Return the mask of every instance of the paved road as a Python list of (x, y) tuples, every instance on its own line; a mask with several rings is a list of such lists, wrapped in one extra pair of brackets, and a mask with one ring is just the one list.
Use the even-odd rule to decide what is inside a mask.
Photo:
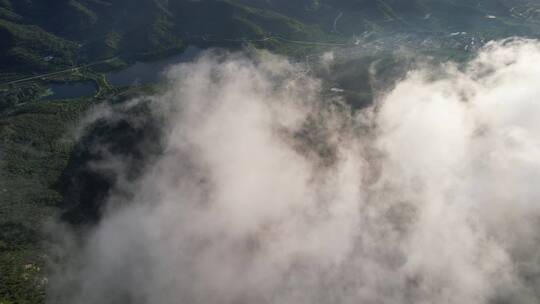
[(344, 13), (342, 12), (341, 11), (335, 19), (333, 25), (333, 29), (335, 33), (339, 33), (337, 26), (338, 22), (342, 17)]
[(284, 38), (280, 36), (267, 36), (262, 38), (256, 39), (239, 38), (221, 39), (213, 39), (203, 36), (198, 36), (197, 39), (208, 42), (263, 42), (271, 40), (280, 40), (286, 42), (305, 45), (333, 46), (350, 46), (354, 44), (350, 43), (344, 43), (322, 42), (316, 41), (294, 40)]
[(91, 63), (78, 66), (63, 70), (44, 74), (37, 75), (20, 79), (2, 83), (0, 85), (9, 85), (28, 81), (42, 78), (56, 75), (61, 74), (68, 72), (76, 71), (76, 70), (89, 67), (110, 61), (118, 57), (112, 57), (107, 59)]

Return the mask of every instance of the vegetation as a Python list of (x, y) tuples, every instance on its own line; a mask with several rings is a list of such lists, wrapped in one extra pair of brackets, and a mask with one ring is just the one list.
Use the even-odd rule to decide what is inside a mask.
[[(102, 176), (91, 173), (86, 166), (90, 161), (101, 157), (99, 152), (92, 148), (97, 141), (108, 141), (112, 148), (122, 149), (136, 160), (137, 148), (144, 146), (139, 139), (147, 134), (148, 139), (156, 140), (156, 123), (141, 124), (145, 110), (144, 106), (132, 110), (128, 115), (136, 120), (138, 128), (132, 128), (130, 124), (122, 121), (111, 125), (98, 124), (88, 137), (76, 142), (73, 132), (83, 114), (93, 105), (101, 99), (107, 99), (111, 102), (118, 103), (142, 94), (156, 93), (154, 86), (143, 86), (137, 88), (111, 89), (95, 98), (82, 98), (66, 100), (46, 101), (35, 100), (17, 105), (11, 105), (0, 112), (0, 195), (0, 303), (43, 303), (47, 283), (46, 270), (45, 239), (43, 225), (52, 218), (64, 214), (65, 219), (74, 223), (82, 223), (91, 221), (93, 217), (98, 216), (97, 202), (96, 195), (104, 195), (99, 189), (109, 189), (108, 179), (104, 185)], [(87, 192), (78, 191), (81, 184)]]
[[(471, 2), (466, 0), (302, 0), (295, 1), (283, 0), (268, 1), (262, 0), (206, 0), (202, 1), (130, 0), (107, 1), (87, 0), (29, 0), (25, 1), (1, 0), (0, 8), (0, 75), (10, 72), (35, 73), (41, 70), (54, 70), (64, 66), (85, 63), (120, 55), (125, 58), (153, 58), (182, 50), (188, 44), (216, 44), (230, 38), (262, 38), (276, 35), (291, 39), (316, 40), (346, 40), (352, 35), (357, 35), (367, 31), (386, 32), (431, 32), (448, 33), (454, 31), (481, 32), (488, 36), (499, 37), (518, 34), (535, 36), (539, 34), (540, 15), (535, 13), (540, 6), (534, 1), (514, 0), (488, 0)], [(144, 11), (144, 19), (139, 15)]]
[(59, 206), (61, 196), (54, 186), (67, 163), (73, 143), (65, 137), (70, 127), (75, 124), (80, 114), (90, 106), (90, 100), (78, 100), (76, 101), (32, 102), (3, 111), (0, 117), (0, 146), (2, 146), (0, 162), (0, 303), (39, 303), (43, 301), (46, 278), (44, 273), (45, 261), (41, 241), (42, 224), (53, 215)]

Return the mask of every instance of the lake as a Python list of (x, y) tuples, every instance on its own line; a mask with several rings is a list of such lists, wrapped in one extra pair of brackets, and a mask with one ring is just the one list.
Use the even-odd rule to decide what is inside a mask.
[(89, 81), (83, 82), (56, 83), (54, 83), (49, 85), (52, 94), (44, 97), (45, 100), (60, 99), (67, 99), (83, 97), (91, 96), (96, 93), (96, 88), (94, 83)]
[(107, 81), (114, 86), (125, 86), (146, 84), (155, 83), (165, 79), (163, 73), (169, 66), (184, 62), (187, 62), (192, 60), (200, 53), (201, 49), (189, 46), (182, 54), (167, 58), (162, 60), (150, 62), (137, 62), (125, 69), (106, 74)]
[[(145, 84), (156, 83), (164, 79), (164, 72), (169, 66), (193, 60), (201, 51), (201, 49), (190, 46), (181, 54), (161, 60), (149, 62), (137, 62), (124, 69), (108, 73), (105, 75), (108, 82), (113, 86), (125, 86)], [(67, 99), (91, 96), (97, 92), (94, 83), (87, 81), (83, 82), (55, 83), (49, 85), (52, 94), (44, 97), (45, 100), (60, 99)]]

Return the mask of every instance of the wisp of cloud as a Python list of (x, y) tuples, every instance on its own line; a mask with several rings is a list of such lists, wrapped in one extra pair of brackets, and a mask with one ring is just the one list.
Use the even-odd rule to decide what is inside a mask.
[[(537, 303), (540, 299), (540, 188), (536, 184), (540, 176), (540, 42), (517, 39), (490, 43), (465, 67), (451, 63), (412, 70), (388, 92), (381, 92), (373, 106), (355, 112), (338, 99), (323, 98), (321, 81), (304, 73), (302, 68), (278, 56), (263, 54), (251, 59), (238, 54), (207, 53), (194, 62), (179, 65), (168, 71), (169, 87), (166, 93), (151, 98), (152, 114), (163, 119), (164, 150), (139, 179), (121, 186), (132, 191), (129, 202), (106, 210), (102, 219), (79, 246), (62, 247), (70, 253), (50, 277), (49, 303), (145, 303), (233, 304), (248, 303), (391, 303)], [(108, 199), (111, 205), (122, 198), (111, 195)], [(114, 107), (106, 111), (109, 120), (114, 114)]]

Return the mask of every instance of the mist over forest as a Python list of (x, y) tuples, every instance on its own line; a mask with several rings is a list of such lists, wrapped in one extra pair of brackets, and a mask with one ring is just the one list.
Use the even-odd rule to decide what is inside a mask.
[(351, 303), (531, 304), (540, 302), (540, 194), (535, 184), (540, 175), (540, 89), (540, 4), (526, 0), (301, 0), (297, 1), (273, 0), (68, 0), (0, 0), (0, 304), (76, 304)]

